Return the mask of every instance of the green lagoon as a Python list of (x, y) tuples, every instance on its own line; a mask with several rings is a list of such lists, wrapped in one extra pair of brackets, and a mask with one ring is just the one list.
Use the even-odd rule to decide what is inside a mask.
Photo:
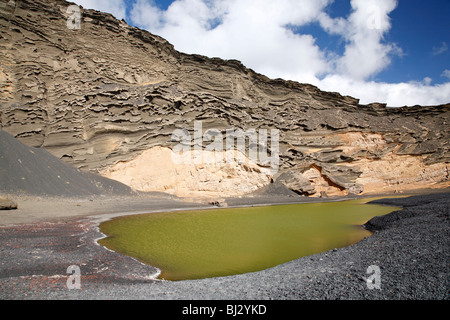
[(263, 270), (301, 257), (351, 245), (371, 235), (362, 225), (375, 216), (387, 214), (400, 208), (366, 204), (371, 198), (337, 202), (311, 203), (255, 207), (218, 209), (137, 215), (116, 218), (101, 224), (100, 229), (107, 237), (98, 241), (100, 244), (115, 251), (131, 256), (145, 263), (157, 267), (162, 271), (159, 278), (173, 281), (217, 277)]

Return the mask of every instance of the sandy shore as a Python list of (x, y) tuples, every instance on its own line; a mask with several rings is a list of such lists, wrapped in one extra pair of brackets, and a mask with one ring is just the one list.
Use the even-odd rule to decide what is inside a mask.
[(111, 217), (118, 215), (125, 215), (129, 213), (147, 213), (155, 211), (169, 211), (181, 209), (214, 207), (206, 203), (189, 201), (183, 201), (169, 196), (151, 195), (134, 196), (95, 196), (84, 198), (50, 197), (42, 197), (26, 196), (13, 198), (18, 204), (18, 210), (4, 211), (0, 213), (0, 225), (7, 225), (61, 221), (91, 216), (108, 215)]
[[(370, 227), (377, 230), (374, 235), (352, 246), (298, 259), (288, 263), (263, 271), (227, 277), (177, 282), (154, 280), (158, 270), (128, 257), (108, 250), (97, 244), (96, 240), (103, 236), (97, 228), (99, 222), (112, 217), (125, 214), (213, 207), (207, 203), (183, 202), (170, 197), (148, 196), (79, 199), (45, 198), (15, 198), (19, 205), (19, 210), (0, 212), (0, 299), (139, 299), (162, 300), (170, 299), (207, 300), (239, 300), (362, 299), (448, 299), (449, 223), (450, 190), (436, 190), (408, 198), (379, 200), (378, 203), (405, 207), (400, 211), (370, 222)], [(228, 199), (228, 203), (235, 205), (256, 205), (278, 203), (298, 202), (298, 198), (258, 198)], [(381, 273), (381, 289), (369, 289), (365, 280), (368, 276), (367, 269), (371, 265), (379, 266)], [(68, 277), (67, 268), (73, 265), (79, 266), (81, 274), (81, 289), (69, 290), (67, 286)], [(310, 199), (306, 201), (323, 201), (323, 199)]]

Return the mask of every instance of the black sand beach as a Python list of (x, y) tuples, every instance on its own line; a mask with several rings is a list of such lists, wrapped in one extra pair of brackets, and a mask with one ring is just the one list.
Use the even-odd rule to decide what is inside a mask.
[[(141, 197), (139, 201), (131, 198), (94, 200), (54, 199), (18, 199), (19, 210), (0, 213), (0, 299), (7, 300), (33, 299), (134, 300), (353, 300), (449, 300), (448, 262), (449, 258), (449, 222), (450, 190), (442, 191), (402, 198), (377, 200), (379, 204), (400, 206), (404, 208), (386, 216), (372, 219), (365, 227), (376, 232), (371, 236), (354, 245), (298, 259), (264, 271), (219, 278), (175, 282), (154, 280), (158, 270), (128, 257), (108, 250), (97, 244), (96, 240), (103, 236), (98, 230), (97, 225), (105, 219), (126, 213), (147, 212), (154, 210), (162, 211), (211, 206), (194, 203), (183, 203), (173, 200)], [(80, 268), (80, 289), (68, 290), (67, 281), (70, 274), (66, 270), (74, 264)], [(367, 272), (369, 266), (378, 266), (380, 270), (380, 289), (369, 289), (366, 280), (370, 276)]]

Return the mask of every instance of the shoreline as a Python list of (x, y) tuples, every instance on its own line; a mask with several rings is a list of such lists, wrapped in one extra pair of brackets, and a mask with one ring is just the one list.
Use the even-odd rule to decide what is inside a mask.
[[(0, 260), (2, 264), (0, 271), (0, 299), (86, 299), (205, 300), (252, 300), (355, 299), (448, 299), (448, 283), (449, 277), (447, 272), (449, 227), (448, 218), (450, 190), (446, 189), (419, 194), (411, 197), (393, 198), (376, 200), (377, 204), (396, 205), (404, 208), (374, 223), (379, 229), (371, 236), (351, 246), (297, 259), (269, 269), (245, 274), (197, 280), (173, 281), (154, 279), (157, 269), (103, 247), (95, 241), (103, 234), (96, 228), (98, 221), (121, 213), (106, 214), (101, 212), (110, 208), (123, 209), (127, 205), (113, 206), (122, 200), (112, 203), (93, 214), (84, 214), (89, 206), (78, 208), (75, 202), (68, 202), (80, 210), (56, 219), (50, 215), (45, 216), (52, 218), (38, 221), (34, 215), (23, 217), (30, 222), (17, 224), (3, 223), (4, 213), (0, 211)], [(366, 270), (369, 265), (380, 265), (382, 274), (382, 290), (368, 290), (365, 282)], [(66, 284), (68, 277), (66, 270), (69, 265), (80, 265), (82, 290), (68, 290)], [(178, 202), (161, 203), (153, 197), (137, 205), (159, 204), (158, 211), (165, 211), (175, 203), (179, 205), (175, 210), (187, 209)], [(191, 208), (198, 207), (198, 203), (187, 203)], [(373, 198), (373, 194), (364, 198)]]
[[(285, 202), (279, 203), (274, 203), (246, 205), (238, 205), (226, 207), (208, 207), (188, 208), (190, 209), (182, 208), (168, 211), (166, 210), (156, 210), (145, 212), (135, 212), (112, 214), (106, 214), (91, 217), (94, 224), (94, 227), (101, 236), (95, 239), (96, 244), (112, 252), (125, 255), (121, 252), (115, 251), (107, 247), (100, 244), (99, 241), (108, 237), (109, 236), (100, 231), (101, 224), (107, 221), (122, 217), (138, 215), (149, 215), (155, 213), (170, 213), (177, 212), (200, 211), (204, 210), (207, 211), (211, 209), (217, 210), (220, 209), (244, 208), (253, 207), (280, 206), (289, 205), (296, 205), (312, 203), (325, 203), (325, 201), (321, 201), (319, 202), (301, 202), (289, 203)], [(326, 203), (335, 202), (339, 202), (366, 199), (370, 201), (363, 204), (368, 204), (372, 201), (379, 199), (385, 199), (382, 197), (375, 197), (371, 196), (366, 198), (355, 198), (335, 199), (331, 199)], [(150, 266), (156, 269), (158, 271), (150, 278), (156, 281), (171, 281), (173, 280), (157, 279), (162, 272), (162, 270), (155, 266), (143, 262), (136, 258), (130, 257), (139, 262)], [(366, 229), (364, 225), (356, 225), (354, 226)], [(183, 282), (187, 280), (179, 280)], [(399, 198), (396, 195), (395, 198)], [(303, 257), (299, 257), (298, 259)]]
[(103, 216), (113, 218), (121, 216), (162, 212), (170, 212), (190, 210), (199, 210), (225, 208), (254, 207), (262, 206), (330, 202), (344, 201), (369, 198), (392, 197), (405, 197), (446, 192), (450, 192), (450, 188), (443, 189), (420, 189), (402, 193), (374, 193), (359, 195), (338, 196), (326, 198), (285, 196), (265, 194), (254, 196), (252, 194), (239, 197), (225, 199), (226, 206), (219, 206), (211, 204), (215, 199), (186, 199), (160, 193), (153, 193), (119, 196), (62, 197), (48, 196), (16, 195), (4, 194), (18, 203), (18, 210), (0, 210), (0, 226), (49, 222), (67, 220), (85, 217), (96, 217)]

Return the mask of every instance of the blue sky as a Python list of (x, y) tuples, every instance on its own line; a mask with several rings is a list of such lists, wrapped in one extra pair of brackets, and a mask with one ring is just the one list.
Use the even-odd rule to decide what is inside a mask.
[[(443, 75), (443, 71), (450, 68), (450, 14), (450, 0), (403, 0), (398, 2), (396, 9), (390, 14), (392, 21), (391, 30), (385, 34), (385, 41), (396, 43), (402, 50), (402, 54), (394, 58), (389, 66), (378, 74), (374, 75), (375, 80), (393, 83), (397, 82), (422, 81), (427, 77), (432, 79), (432, 83), (437, 83), (441, 84), (449, 81), (449, 78)], [(320, 47), (329, 49), (342, 54), (345, 46), (340, 36), (331, 36), (322, 29), (319, 24), (315, 23), (303, 27), (298, 31), (309, 33), (315, 36)], [(331, 16), (338, 17), (348, 15), (351, 10), (350, 0), (336, 0), (327, 10)]]
[(113, 13), (117, 18), (123, 18), (131, 25), (146, 29), (167, 39), (179, 51), (242, 61), (247, 66), (272, 78), (281, 78), (314, 84), (323, 90), (334, 91), (360, 98), (362, 103), (383, 102), (393, 106), (420, 104), (424, 105), (450, 103), (450, 0), (128, 0), (74, 0), (84, 7)]
[(450, 68), (450, 51), (447, 46), (450, 46), (450, 1), (446, 0), (402, 0), (399, 4), (396, 10), (392, 12), (391, 16), (392, 20), (392, 30), (386, 35), (386, 40), (397, 42), (404, 52), (404, 57), (395, 59), (391, 65), (383, 72), (377, 76), (381, 79), (385, 79), (390, 82), (407, 81), (411, 81), (423, 79), (426, 77), (431, 77), (435, 83), (442, 83), (450, 80), (443, 76), (443, 71)]

